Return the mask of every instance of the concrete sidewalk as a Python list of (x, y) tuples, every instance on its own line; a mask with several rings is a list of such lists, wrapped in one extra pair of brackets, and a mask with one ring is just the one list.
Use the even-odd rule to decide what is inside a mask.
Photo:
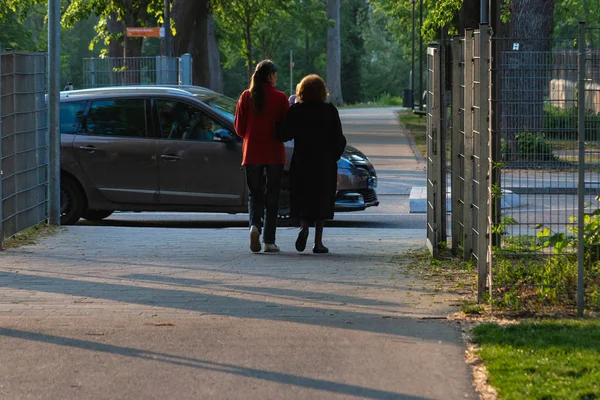
[(293, 251), (296, 228), (279, 228), (278, 241), (284, 251), (280, 254), (250, 253), (246, 228), (209, 229), (138, 228), (106, 226), (76, 226), (62, 229), (60, 234), (42, 239), (39, 244), (0, 252), (0, 398), (69, 399), (335, 399), (354, 398), (381, 399), (451, 399), (476, 398), (457, 325), (435, 319), (455, 310), (453, 295), (438, 293), (403, 269), (397, 259), (409, 247), (423, 247), (423, 230), (326, 228), (326, 243), (333, 252), (323, 256)]

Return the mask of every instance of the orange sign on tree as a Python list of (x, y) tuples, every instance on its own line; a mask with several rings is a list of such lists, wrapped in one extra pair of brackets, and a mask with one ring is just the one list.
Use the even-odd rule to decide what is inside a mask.
[(162, 28), (154, 27), (127, 27), (126, 30), (126, 37), (162, 37), (164, 36)]

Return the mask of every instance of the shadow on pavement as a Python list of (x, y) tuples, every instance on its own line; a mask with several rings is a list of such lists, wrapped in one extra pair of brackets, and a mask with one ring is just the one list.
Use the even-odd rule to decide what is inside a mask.
[(189, 357), (185, 357), (163, 353), (84, 340), (19, 330), (0, 328), (0, 336), (70, 347), (92, 351), (147, 360), (210, 371), (233, 374), (244, 377), (320, 390), (340, 394), (344, 394), (372, 399), (390, 399), (427, 400), (427, 398), (380, 390), (367, 388), (360, 386), (304, 377), (291, 374), (269, 371), (229, 364), (215, 362)]
[[(237, 220), (180, 220), (173, 219), (153, 220), (144, 220), (114, 219), (112, 218), (100, 221), (91, 221), (81, 220), (76, 224), (79, 226), (97, 226), (122, 227), (161, 228), (200, 229), (248, 228), (248, 222)], [(334, 220), (326, 222), (326, 227), (381, 228), (389, 226), (384, 219), (388, 218), (384, 215), (378, 216), (370, 215), (364, 217), (372, 220), (361, 221), (351, 220)], [(283, 219), (278, 222), (278, 228), (299, 227), (299, 222), (291, 219)]]
[[(299, 323), (361, 331), (404, 336), (410, 335), (423, 340), (442, 341), (452, 341), (449, 332), (428, 326), (427, 321), (401, 317), (394, 317), (368, 312), (368, 309), (358, 312), (322, 307), (298, 306), (274, 302), (232, 297), (230, 292), (224, 295), (204, 293), (181, 289), (150, 288), (141, 286), (33, 275), (23, 273), (4, 272), (0, 274), (4, 288), (8, 288), (58, 294), (81, 297), (88, 299), (100, 299), (141, 305), (151, 307), (162, 307), (194, 312), (225, 316), (278, 321), (286, 321), (292, 318)], [(398, 308), (403, 307), (410, 310), (410, 304), (396, 304)], [(257, 286), (253, 291), (260, 291), (265, 289)], [(407, 330), (407, 324), (415, 326)]]

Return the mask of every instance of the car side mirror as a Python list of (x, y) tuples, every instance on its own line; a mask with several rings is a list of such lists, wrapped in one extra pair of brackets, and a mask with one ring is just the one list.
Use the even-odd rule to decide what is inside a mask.
[(235, 138), (231, 132), (225, 129), (219, 129), (214, 132), (214, 136), (215, 140), (220, 141), (227, 143), (231, 143), (235, 142)]

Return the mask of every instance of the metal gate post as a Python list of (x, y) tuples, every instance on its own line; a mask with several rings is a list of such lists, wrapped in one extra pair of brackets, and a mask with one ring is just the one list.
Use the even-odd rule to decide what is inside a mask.
[(95, 59), (93, 56), (90, 60), (91, 79), (91, 87), (94, 88), (96, 87), (95, 70)]
[(447, 63), (447, 36), (443, 29), (442, 38), (442, 42), (439, 48), (439, 54), (437, 68), (439, 68), (439, 99), (437, 112), (432, 114), (439, 120), (439, 125), (437, 145), (437, 161), (439, 165), (438, 175), (436, 176), (439, 196), (439, 211), (438, 242), (440, 246), (443, 243), (447, 242), (447, 144), (446, 146), (448, 131), (446, 91), (447, 89), (447, 75), (446, 71)]
[(461, 227), (463, 224), (463, 205), (460, 200), (463, 198), (462, 189), (463, 185), (461, 173), (461, 166), (464, 162), (461, 158), (462, 141), (461, 130), (462, 113), (461, 108), (461, 78), (462, 50), (460, 37), (456, 36), (452, 39), (451, 45), (452, 57), (452, 109), (451, 124), (452, 128), (451, 133), (451, 234), (452, 250), (455, 255), (464, 240), (461, 234)]
[(578, 237), (577, 253), (578, 257), (577, 280), (577, 315), (582, 318), (584, 311), (584, 269), (585, 255), (584, 232), (585, 204), (584, 198), (585, 194), (585, 89), (586, 67), (586, 59), (585, 22), (580, 22), (579, 29), (578, 51), (579, 55), (578, 82), (578, 153), (579, 157), (578, 164), (578, 215), (577, 219)]
[(161, 61), (163, 57), (161, 56), (156, 56), (155, 59), (156, 72), (156, 76), (155, 78), (156, 84), (160, 85), (164, 83), (163, 80), (163, 66)]
[(179, 65), (179, 85), (192, 85), (192, 59), (191, 54), (187, 53), (181, 55)]
[[(3, 191), (2, 187), (3, 173), (3, 167), (2, 163), (3, 155), (2, 141), (3, 133), (2, 110), (2, 83), (0, 78), (0, 250), (2, 249), (4, 239), (3, 216)], [(2, 50), (0, 47), (0, 77), (2, 76)]]
[(477, 223), (478, 241), (477, 245), (478, 275), (478, 301), (482, 302), (486, 287), (491, 288), (490, 275), (491, 271), (490, 267), (491, 211), (491, 139), (489, 126), (490, 94), (490, 29), (488, 24), (480, 24), (479, 57), (480, 55), (479, 72), (479, 119), (478, 123), (479, 133), (479, 167), (477, 172), (478, 190), (478, 214)]
[(473, 145), (473, 96), (474, 78), (473, 74), (474, 62), (473, 55), (474, 33), (472, 29), (465, 30), (464, 54), (464, 156), (464, 194), (463, 233), (464, 237), (463, 244), (463, 259), (467, 261), (472, 259), (473, 247)]
[[(441, 194), (439, 188), (439, 177), (442, 167), (439, 161), (439, 145), (440, 123), (439, 115), (440, 103), (440, 98), (439, 94), (441, 86), (439, 73), (440, 65), (440, 53), (438, 44), (431, 44), (427, 50), (427, 133), (426, 137), (427, 143), (427, 200), (426, 204), (427, 210), (427, 246), (435, 259), (438, 255), (440, 241), (439, 220), (442, 214), (440, 198)], [(445, 197), (445, 187), (443, 194)], [(445, 209), (443, 214), (445, 219)]]

